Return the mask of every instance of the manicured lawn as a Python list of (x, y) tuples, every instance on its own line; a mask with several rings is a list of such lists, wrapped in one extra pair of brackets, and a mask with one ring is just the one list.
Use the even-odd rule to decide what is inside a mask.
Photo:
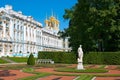
[[(67, 76), (77, 76), (79, 77), (75, 80), (90, 80), (94, 77), (96, 76), (97, 77), (120, 77), (120, 74), (102, 74), (108, 71), (107, 70), (103, 68), (107, 65), (100, 65), (100, 67), (96, 68), (85, 68), (85, 70), (77, 70), (74, 66), (74, 68), (67, 67), (72, 65), (70, 64), (41, 64), (33, 66), (29, 66), (25, 64), (17, 64), (15, 65), (5, 65), (7, 66), (2, 68), (5, 70), (10, 70), (14, 69), (15, 71), (15, 69), (22, 70), (24, 72), (35, 74), (34, 76), (30, 76), (25, 78), (18, 79), (21, 80), (36, 80), (42, 77), (48, 76), (51, 75)], [(41, 68), (39, 67), (48, 68), (52, 68), (56, 70), (64, 73), (62, 74), (55, 73), (39, 72), (35, 71), (35, 69)], [(79, 73), (78, 74), (74, 74), (74, 73), (73, 74), (69, 74), (63, 72), (71, 72), (69, 73), (74, 72)], [(95, 73), (93, 74), (85, 74), (86, 73)], [(83, 74), (79, 74), (81, 71), (81, 73), (85, 73)], [(96, 73), (100, 73), (101, 74), (96, 74)]]
[(10, 57), (8, 58), (14, 61), (19, 63), (23, 62), (27, 62), (27, 59), (29, 58), (23, 57)]
[(1, 59), (0, 60), (0, 64), (7, 63), (8, 63), (8, 62)]
[(80, 77), (75, 80), (90, 80), (94, 77), (90, 75), (80, 75), (82, 76), (78, 76)]
[(105, 68), (106, 65), (102, 65), (98, 68), (101, 69)]
[(40, 67), (51, 68), (58, 68), (70, 66), (72, 64), (60, 64), (54, 63), (56, 64), (37, 64), (36, 67)]
[(30, 76), (25, 78), (17, 79), (20, 80), (35, 80), (39, 78), (51, 75), (51, 74), (46, 73), (42, 73), (34, 71), (34, 69), (32, 68), (25, 68), (21, 71), (29, 73), (36, 74), (35, 76)]
[(79, 70), (78, 70), (74, 68), (57, 68), (54, 70), (61, 72), (71, 72), (84, 73), (102, 73), (109, 72), (105, 69), (94, 69), (90, 68), (92, 69)]

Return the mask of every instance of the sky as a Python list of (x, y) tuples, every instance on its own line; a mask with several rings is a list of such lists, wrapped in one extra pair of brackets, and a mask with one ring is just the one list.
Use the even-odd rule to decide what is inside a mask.
[(68, 27), (68, 22), (69, 22), (68, 20), (64, 20), (63, 16), (65, 12), (64, 10), (67, 9), (69, 9), (77, 3), (77, 0), (0, 0), (0, 7), (4, 7), (6, 5), (11, 5), (13, 8), (13, 10), (18, 11), (22, 11), (22, 14), (29, 16), (31, 16), (36, 20), (43, 24), (44, 27), (44, 21), (46, 18), (46, 16), (49, 17), (53, 14), (52, 13), (56, 16), (57, 16), (59, 21), (60, 21), (60, 30), (65, 30), (63, 29)]

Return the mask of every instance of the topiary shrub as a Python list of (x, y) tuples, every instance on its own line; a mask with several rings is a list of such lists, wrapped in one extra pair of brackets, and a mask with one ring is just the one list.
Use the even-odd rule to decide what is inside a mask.
[(27, 61), (27, 65), (35, 65), (35, 59), (32, 53), (31, 53)]

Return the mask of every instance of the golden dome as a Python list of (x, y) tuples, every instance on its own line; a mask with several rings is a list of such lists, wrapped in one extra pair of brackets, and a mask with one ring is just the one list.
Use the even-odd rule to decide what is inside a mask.
[(49, 21), (50, 20), (45, 20), (45, 23), (48, 23)]
[(55, 17), (51, 16), (50, 19), (51, 23), (53, 21), (55, 21)]

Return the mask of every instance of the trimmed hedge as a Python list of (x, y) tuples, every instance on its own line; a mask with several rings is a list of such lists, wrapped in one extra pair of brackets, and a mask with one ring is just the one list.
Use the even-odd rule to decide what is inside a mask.
[(120, 52), (91, 52), (87, 54), (84, 54), (84, 64), (102, 64), (115, 65), (119, 65), (120, 63)]
[[(87, 53), (85, 54), (84, 52), (84, 55), (83, 60), (84, 64), (107, 64), (105, 65), (109, 64), (108, 65), (114, 64), (115, 65), (119, 65), (120, 63), (120, 52), (89, 52), (91, 53)], [(55, 61), (55, 63), (67, 63), (65, 64), (69, 63), (72, 64), (73, 63), (77, 63), (77, 62), (76, 58), (77, 60), (75, 53), (69, 52), (71, 53), (65, 52), (39, 52), (38, 57), (40, 59), (51, 59)]]
[(69, 63), (67, 64), (73, 63), (77, 63), (76, 59), (76, 55), (74, 53), (60, 52), (39, 52), (38, 57), (38, 59), (52, 59), (52, 60), (56, 62), (54, 63), (67, 63), (65, 64)]
[(104, 60), (103, 57), (104, 53), (99, 53), (91, 52), (93, 53), (84, 54), (84, 56), (83, 60), (84, 64), (103, 64)]

